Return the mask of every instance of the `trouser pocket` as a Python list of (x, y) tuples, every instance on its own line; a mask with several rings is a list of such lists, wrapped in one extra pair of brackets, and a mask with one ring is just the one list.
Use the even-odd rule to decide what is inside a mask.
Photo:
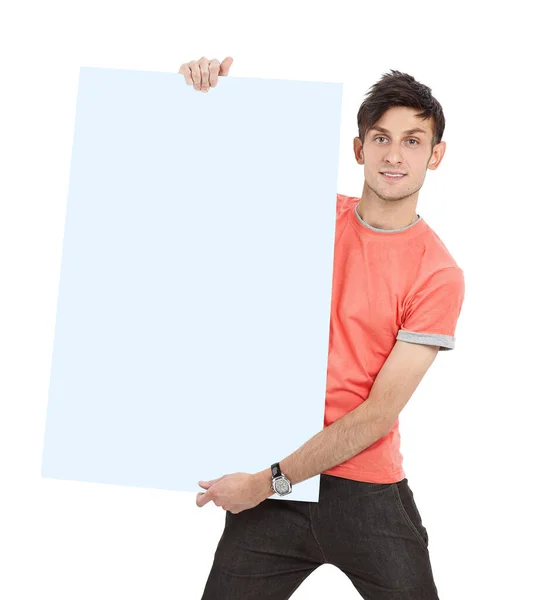
[(424, 549), (428, 549), (428, 533), (422, 522), (422, 520), (414, 499), (413, 493), (405, 477), (403, 480), (392, 485), (396, 498), (398, 508), (406, 523), (409, 526), (417, 540)]

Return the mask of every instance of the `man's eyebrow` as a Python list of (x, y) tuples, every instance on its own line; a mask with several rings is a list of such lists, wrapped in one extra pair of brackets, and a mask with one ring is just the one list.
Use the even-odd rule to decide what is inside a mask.
[[(416, 133), (423, 133), (423, 134), (427, 133), (426, 131), (420, 128), (414, 128), (405, 131), (402, 133), (409, 135)], [(370, 130), (370, 131), (374, 130), (383, 133), (390, 134), (390, 132), (386, 129), (382, 127), (378, 126), (373, 126)]]

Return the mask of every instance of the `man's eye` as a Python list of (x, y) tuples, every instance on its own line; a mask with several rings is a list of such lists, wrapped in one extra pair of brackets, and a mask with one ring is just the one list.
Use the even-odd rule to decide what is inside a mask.
[[(416, 143), (414, 144), (408, 144), (411, 145), (416, 145), (419, 143), (417, 139), (412, 138), (407, 141), (414, 142)], [(382, 139), (384, 140), (387, 139), (385, 136), (377, 136), (376, 138), (375, 136), (375, 141)]]

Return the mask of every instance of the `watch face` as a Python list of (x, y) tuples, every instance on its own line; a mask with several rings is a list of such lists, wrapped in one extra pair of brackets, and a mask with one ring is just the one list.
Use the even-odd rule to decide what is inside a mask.
[(275, 488), (276, 492), (282, 495), (289, 493), (290, 489), (290, 486), (287, 480), (283, 478), (282, 478), (275, 480)]

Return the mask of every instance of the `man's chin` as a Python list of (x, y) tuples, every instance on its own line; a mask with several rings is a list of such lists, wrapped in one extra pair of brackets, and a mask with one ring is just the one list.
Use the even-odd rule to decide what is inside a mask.
[(394, 200), (403, 199), (409, 196), (414, 193), (409, 186), (398, 184), (392, 186), (382, 182), (377, 187), (378, 192), (377, 195), (387, 200)]
[(400, 199), (406, 197), (406, 193), (402, 190), (394, 190), (379, 188), (379, 195), (382, 199), (387, 200), (395, 200)]

